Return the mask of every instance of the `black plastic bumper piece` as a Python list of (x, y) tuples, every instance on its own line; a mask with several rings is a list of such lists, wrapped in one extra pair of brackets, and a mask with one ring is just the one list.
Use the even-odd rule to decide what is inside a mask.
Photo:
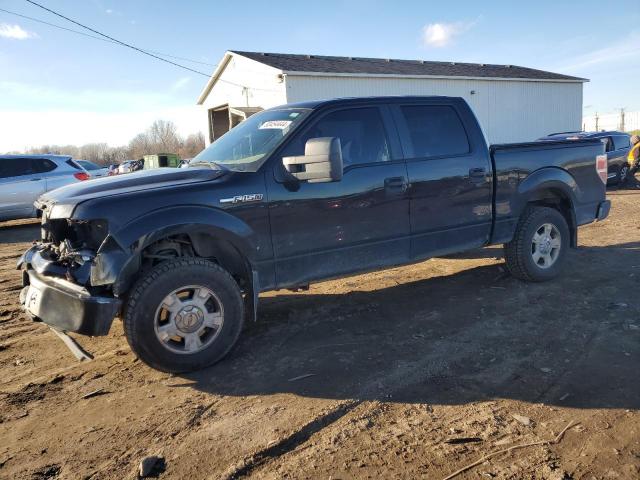
[(111, 297), (93, 296), (84, 288), (63, 279), (41, 275), (29, 268), (25, 279), (28, 283), (20, 294), (20, 300), (27, 313), (35, 319), (62, 331), (76, 332), (84, 335), (95, 336), (102, 336), (108, 333), (114, 318), (121, 307), (121, 300)]
[(597, 219), (598, 221), (603, 220), (608, 217), (609, 213), (610, 213), (611, 203), (609, 200), (605, 200), (599, 204), (597, 212)]

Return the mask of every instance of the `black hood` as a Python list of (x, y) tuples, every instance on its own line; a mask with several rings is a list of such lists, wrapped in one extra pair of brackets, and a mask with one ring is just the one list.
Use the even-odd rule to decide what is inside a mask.
[(153, 189), (196, 183), (213, 180), (223, 175), (224, 171), (206, 167), (178, 168), (162, 168), (150, 170), (143, 170), (132, 173), (100, 178), (68, 185), (43, 194), (35, 203), (37, 208), (49, 211), (52, 216), (52, 208), (56, 205), (60, 207), (54, 216), (59, 218), (69, 216), (75, 206), (85, 201), (92, 199)]

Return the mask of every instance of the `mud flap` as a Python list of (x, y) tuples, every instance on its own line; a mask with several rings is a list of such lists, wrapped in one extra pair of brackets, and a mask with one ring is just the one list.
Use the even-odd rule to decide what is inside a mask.
[(65, 332), (50, 326), (51, 331), (52, 331), (60, 338), (73, 354), (77, 360), (82, 361), (88, 361), (93, 359), (92, 355), (82, 348), (82, 346)]
[(252, 297), (253, 303), (252, 307), (253, 313), (253, 319), (255, 323), (257, 321), (257, 317), (259, 298), (260, 287), (259, 286), (259, 279), (258, 272), (252, 269)]

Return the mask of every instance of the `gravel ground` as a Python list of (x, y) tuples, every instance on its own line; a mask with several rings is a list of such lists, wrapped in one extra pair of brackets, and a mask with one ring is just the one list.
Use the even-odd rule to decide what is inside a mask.
[(44, 325), (30, 322), (18, 309), (20, 278), (14, 263), (39, 231), (33, 222), (0, 223), (0, 475), (1, 479), (134, 479), (140, 460), (152, 454), (165, 458), (155, 473), (162, 479), (301, 478), (347, 479), (376, 478), (442, 478), (493, 453), (506, 449), (455, 477), (459, 479), (639, 479), (640, 470), (640, 191), (609, 191), (613, 206), (609, 220), (580, 229), (579, 248), (571, 253), (564, 276), (546, 284), (526, 284), (505, 275), (500, 248), (486, 249), (406, 267), (312, 285), (307, 293), (275, 292), (263, 295), (258, 322), (247, 327), (236, 349), (222, 363), (194, 375), (174, 376), (152, 371), (131, 354), (118, 321), (107, 337), (78, 339), (96, 358), (80, 364)]

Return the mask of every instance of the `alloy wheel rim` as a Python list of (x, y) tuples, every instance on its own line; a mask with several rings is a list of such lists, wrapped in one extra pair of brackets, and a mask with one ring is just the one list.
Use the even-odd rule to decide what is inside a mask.
[(531, 246), (531, 255), (534, 263), (540, 268), (547, 269), (554, 265), (558, 258), (562, 244), (562, 239), (558, 228), (554, 225), (549, 223), (545, 223), (538, 228), (534, 234)]
[(210, 288), (199, 285), (191, 285), (176, 289), (166, 295), (156, 310), (154, 318), (154, 330), (157, 338), (162, 346), (174, 353), (183, 354), (194, 354), (206, 349), (219, 335), (224, 322), (224, 309), (222, 303), (218, 297)]
[(626, 166), (622, 166), (620, 172), (620, 177), (623, 181), (625, 179), (628, 173), (628, 167)]

